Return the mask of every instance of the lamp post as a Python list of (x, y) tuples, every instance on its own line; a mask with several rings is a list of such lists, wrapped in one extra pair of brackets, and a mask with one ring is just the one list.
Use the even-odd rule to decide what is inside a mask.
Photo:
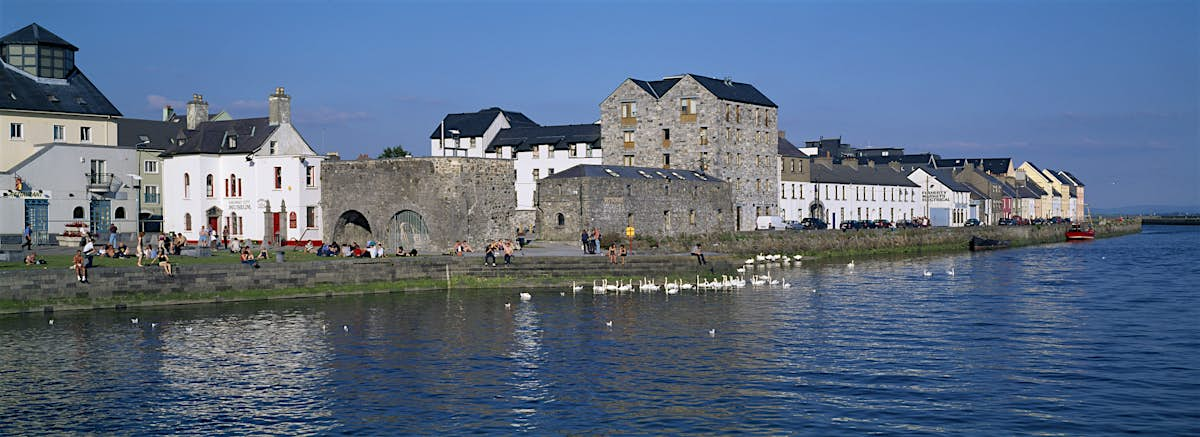
[(143, 230), (143, 223), (141, 219), (142, 197), (142, 177), (134, 174), (126, 174), (133, 180), (137, 181), (137, 185), (130, 187), (136, 189), (137, 202), (136, 221), (137, 225), (136, 228), (139, 233)]

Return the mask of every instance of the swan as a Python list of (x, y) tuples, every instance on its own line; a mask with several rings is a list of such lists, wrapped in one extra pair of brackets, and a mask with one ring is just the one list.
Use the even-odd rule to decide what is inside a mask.
[(715, 336), (715, 329), (709, 329), (708, 331), (708, 335), (711, 337)]
[[(604, 294), (605, 292), (605, 287), (603, 283), (597, 284), (597, 281), (594, 280), (592, 289), (594, 294)], [(602, 280), (605, 281), (606, 283), (606, 280)]]
[(505, 305), (505, 309), (511, 309), (511, 303), (509, 302), (505, 302), (504, 307)]
[(735, 270), (739, 273), (745, 273), (746, 270), (745, 267), (740, 267)]
[(955, 274), (954, 268), (952, 267), (950, 267), (946, 272), (946, 274), (950, 276), (954, 276)]
[(618, 289), (621, 292), (627, 292), (632, 291), (633, 288), (632, 283), (623, 283), (625, 284), (619, 286)]
[(560, 292), (560, 296), (565, 296), (565, 292)]
[(133, 324), (138, 324), (139, 322), (138, 318), (131, 318), (130, 321)]
[(852, 260), (845, 266), (849, 269), (851, 269), (855, 268), (855, 264), (854, 260)]
[(51, 326), (55, 324), (54, 319), (50, 319), (48, 322)]
[[(191, 327), (186, 327), (185, 330), (186, 332), (191, 333), (193, 330), (193, 328)], [(324, 324), (323, 326), (323, 332), (324, 330)]]
[(926, 268), (923, 272), (923, 276), (928, 277), (932, 276), (932, 272), (931, 272), (927, 269)]
[(349, 329), (348, 325), (343, 325), (343, 331), (345, 332), (349, 332)]
[(573, 280), (572, 285), (572, 293), (576, 293), (583, 290), (583, 286), (581, 285), (577, 285)]
[(744, 264), (749, 265), (750, 265), (754, 264), (755, 260), (753, 259), (748, 259), (744, 261)]
[(154, 329), (158, 326), (158, 323), (156, 323), (152, 322), (151, 324), (151, 328)]
[(803, 259), (803, 256), (801, 255), (795, 255), (794, 254), (793, 259), (799, 261)]
[(528, 301), (532, 299), (531, 293), (523, 292), (519, 294), (521, 301)]
[(781, 289), (782, 288), (790, 288), (791, 286), (791, 284), (785, 280), (780, 284)]

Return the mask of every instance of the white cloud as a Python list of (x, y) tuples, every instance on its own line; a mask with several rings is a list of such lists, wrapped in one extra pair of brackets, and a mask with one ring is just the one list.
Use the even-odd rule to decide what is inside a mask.
[(169, 105), (176, 109), (184, 107), (185, 103), (181, 101), (170, 99), (161, 95), (151, 94), (146, 96), (147, 108), (150, 109), (161, 109), (165, 106)]

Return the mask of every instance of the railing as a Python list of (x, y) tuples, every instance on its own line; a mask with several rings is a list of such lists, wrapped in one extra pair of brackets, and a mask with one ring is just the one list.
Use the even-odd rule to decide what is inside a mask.
[(144, 196), (143, 203), (156, 204), (160, 202), (160, 194), (156, 193), (145, 193)]
[(84, 173), (88, 180), (87, 187), (89, 191), (102, 192), (108, 192), (115, 176), (111, 173)]

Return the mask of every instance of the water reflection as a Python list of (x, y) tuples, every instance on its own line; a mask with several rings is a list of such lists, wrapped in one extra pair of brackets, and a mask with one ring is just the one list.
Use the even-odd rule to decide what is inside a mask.
[(977, 434), (995, 431), (1088, 434), (1115, 432), (1194, 434), (1198, 417), (1190, 410), (1200, 390), (1194, 282), (1200, 274), (1181, 244), (1194, 248), (1200, 234), (1194, 231), (992, 252), (859, 261), (852, 271), (840, 263), (771, 270), (794, 285), (788, 289), (757, 288), (731, 293), (597, 295), (534, 291), (533, 301), (520, 302), (515, 291), (474, 291), (377, 295), (121, 312), (101, 311), (58, 315), (53, 327), (41, 315), (0, 318), (0, 434), (56, 433), (163, 434), (187, 430), (198, 433), (371, 434), (509, 433), (515, 431), (564, 434), (654, 433), (936, 433)]

